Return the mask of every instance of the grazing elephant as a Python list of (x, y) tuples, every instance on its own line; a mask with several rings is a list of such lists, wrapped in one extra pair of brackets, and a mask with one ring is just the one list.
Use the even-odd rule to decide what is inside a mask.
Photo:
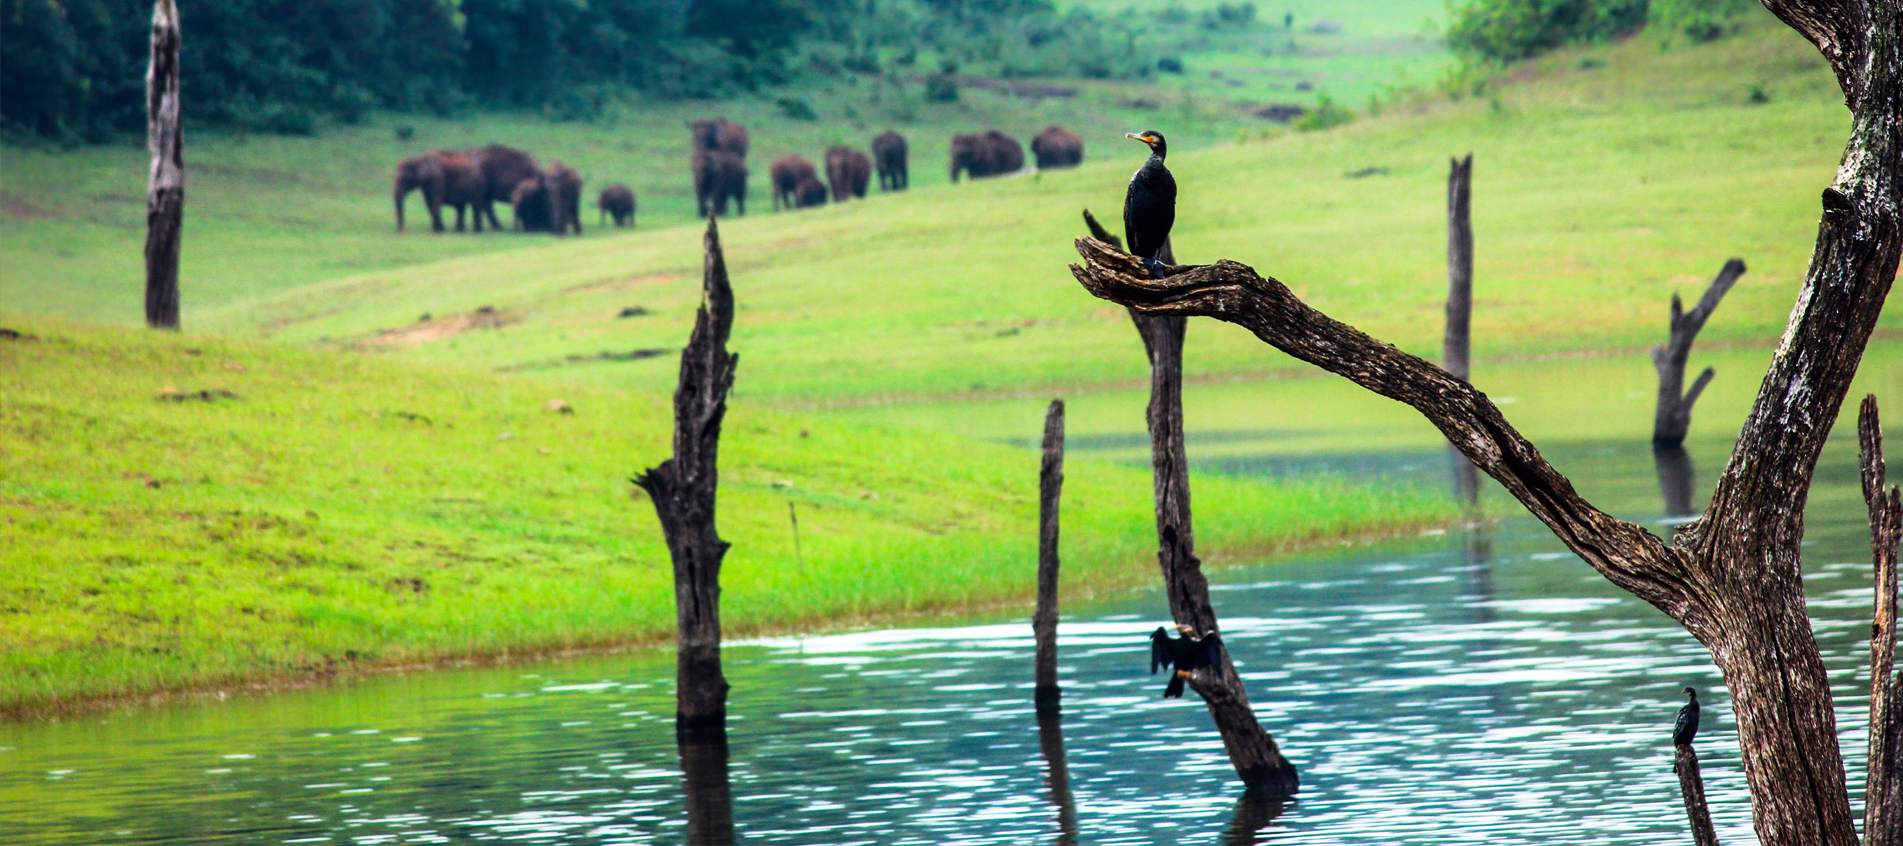
[(549, 205), (549, 218), (553, 233), (562, 236), (571, 228), (576, 235), (582, 234), (579, 212), (583, 181), (579, 173), (558, 161), (552, 161), (548, 170), (541, 177), (546, 188)]
[(817, 178), (816, 174), (808, 174), (797, 185), (793, 191), (793, 202), (797, 208), (805, 208), (823, 206), (827, 200), (827, 186)]
[[(456, 211), (456, 232), (465, 231), (465, 208), (477, 207), (485, 188), (478, 165), (466, 155), (440, 151), (403, 160), (399, 164), (394, 181), (393, 191), (397, 228), (399, 232), (404, 230), (404, 203), (411, 190), (421, 190), (431, 219), (433, 232), (444, 232), (440, 209), (447, 204)], [(482, 217), (478, 206), (474, 226), (476, 232), (483, 231)]]
[(971, 178), (988, 177), (1017, 171), (1022, 168), (1024, 159), (1021, 145), (1009, 136), (997, 130), (990, 130), (982, 134), (968, 133), (955, 135), (951, 144), (951, 181), (956, 182), (961, 169)]
[(731, 153), (744, 160), (748, 150), (750, 139), (747, 131), (743, 126), (722, 118), (697, 120), (689, 123), (694, 139), (694, 149), (699, 150), (721, 150)]
[(515, 229), (526, 232), (553, 232), (549, 189), (540, 175), (520, 181), (511, 193), (510, 201), (514, 211)]
[(704, 219), (710, 211), (717, 216), (725, 216), (729, 198), (737, 202), (739, 216), (744, 216), (747, 172), (743, 159), (727, 151), (702, 149), (694, 152), (691, 163), (699, 212)]
[(889, 130), (871, 140), (871, 148), (881, 187), (883, 191), (903, 191), (908, 185), (907, 144), (903, 137), (895, 131)]
[(1031, 145), (1039, 170), (1045, 169), (1078, 166), (1083, 158), (1083, 138), (1076, 133), (1053, 124), (1034, 137)]
[(805, 179), (816, 179), (817, 174), (814, 165), (803, 157), (795, 154), (784, 156), (772, 163), (770, 173), (775, 211), (784, 208), (789, 210), (800, 206), (796, 203), (797, 190)]
[(624, 184), (613, 184), (601, 190), (597, 202), (601, 213), (601, 222), (605, 223), (607, 217), (612, 214), (616, 228), (633, 227), (636, 208), (636, 200), (632, 189)]
[(490, 144), (466, 154), (479, 165), (486, 188), (485, 196), (477, 202), (477, 214), (486, 216), (493, 228), (499, 231), (503, 229), (493, 210), (491, 202), (512, 203), (514, 192), (523, 180), (537, 178), (542, 172), (534, 157), (529, 153), (500, 145)]
[(827, 150), (826, 157), (827, 179), (831, 186), (833, 202), (841, 202), (853, 197), (861, 198), (865, 197), (870, 176), (871, 162), (864, 152), (844, 146), (834, 146)]

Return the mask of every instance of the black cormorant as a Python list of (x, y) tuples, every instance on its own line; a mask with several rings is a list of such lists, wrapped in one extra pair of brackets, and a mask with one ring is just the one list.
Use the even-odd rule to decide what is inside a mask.
[(1682, 689), (1688, 698), (1688, 703), (1679, 712), (1673, 729), (1672, 738), (1675, 746), (1689, 746), (1698, 729), (1701, 708), (1698, 702), (1696, 688), (1688, 686)]
[(1200, 639), (1193, 637), (1193, 630), (1186, 626), (1178, 626), (1184, 636), (1172, 639), (1166, 627), (1159, 627), (1151, 636), (1151, 671), (1153, 675), (1161, 667), (1174, 666), (1175, 670), (1163, 694), (1164, 698), (1181, 698), (1186, 680), (1199, 668), (1219, 666), (1222, 644), (1219, 635), (1212, 633)]
[(1143, 260), (1157, 278), (1163, 278), (1162, 265), (1158, 257), (1166, 244), (1174, 221), (1176, 186), (1172, 175), (1165, 165), (1166, 145), (1164, 137), (1153, 129), (1142, 133), (1127, 133), (1126, 137), (1145, 142), (1153, 153), (1133, 175), (1128, 187), (1124, 209), (1125, 239), (1130, 253)]

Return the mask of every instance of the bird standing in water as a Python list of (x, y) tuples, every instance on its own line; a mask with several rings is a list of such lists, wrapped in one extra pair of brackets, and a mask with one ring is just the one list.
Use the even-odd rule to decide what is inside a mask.
[(1159, 627), (1151, 636), (1151, 671), (1153, 675), (1161, 667), (1174, 666), (1175, 670), (1163, 694), (1164, 698), (1178, 698), (1182, 696), (1185, 683), (1198, 668), (1218, 666), (1221, 658), (1222, 641), (1215, 632), (1198, 640), (1189, 626), (1177, 626), (1184, 636), (1173, 639), (1169, 637), (1167, 628)]
[(1679, 712), (1673, 729), (1672, 738), (1675, 746), (1689, 746), (1698, 730), (1701, 709), (1695, 688), (1688, 686), (1682, 689), (1688, 698), (1688, 703)]
[(1126, 137), (1142, 141), (1151, 148), (1152, 154), (1133, 175), (1128, 187), (1124, 209), (1125, 240), (1131, 254), (1143, 260), (1156, 278), (1163, 278), (1162, 263), (1158, 257), (1167, 243), (1173, 225), (1177, 190), (1173, 176), (1164, 164), (1167, 149), (1164, 137), (1153, 129), (1142, 133), (1127, 133)]

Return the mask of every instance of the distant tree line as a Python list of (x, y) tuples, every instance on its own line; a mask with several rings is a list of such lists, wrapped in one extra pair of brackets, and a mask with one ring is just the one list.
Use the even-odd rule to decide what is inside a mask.
[[(937, 55), (938, 63), (1006, 75), (1131, 76), (1150, 73), (1155, 61), (1136, 48), (1135, 25), (1074, 10), (1060, 12), (1050, 0), (187, 0), (181, 3), (184, 48), (181, 86), (192, 121), (280, 133), (310, 133), (326, 121), (352, 122), (377, 109), (451, 114), (470, 107), (530, 106), (559, 119), (589, 117), (618, 95), (632, 91), (663, 98), (718, 97), (783, 83), (803, 73), (906, 73), (923, 48)], [(0, 0), (0, 122), (9, 132), (66, 140), (98, 141), (143, 125), (142, 91), (151, 7), (149, 0)]]
[(1736, 28), (1750, 10), (1760, 7), (1757, 0), (1472, 0), (1455, 8), (1445, 37), (1451, 50), (1468, 60), (1511, 62), (1529, 58), (1572, 43), (1596, 41), (1649, 26), (1669, 40), (1710, 41)]

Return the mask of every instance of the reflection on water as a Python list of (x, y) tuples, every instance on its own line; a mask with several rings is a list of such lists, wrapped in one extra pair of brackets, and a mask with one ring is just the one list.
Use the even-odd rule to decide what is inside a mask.
[(1671, 518), (1690, 518), (1702, 513), (1702, 508), (1694, 510), (1691, 500), (1695, 486), (1695, 466), (1690, 454), (1681, 444), (1666, 445), (1654, 443), (1653, 449), (1660, 489), (1664, 505), (1664, 514)]
[[(1060, 635), (1063, 718), (1040, 722), (1034, 710), (1030, 610), (957, 625), (762, 639), (725, 650), (733, 695), (725, 744), (676, 745), (671, 653), (618, 654), (529, 665), (394, 675), (301, 692), (0, 728), (0, 826), (8, 843), (558, 843), (1022, 844), (1026, 843), (1649, 844), (1685, 839), (1668, 735), (1683, 684), (1713, 691), (1699, 745), (1720, 838), (1733, 845), (1754, 842), (1728, 702), (1705, 650), (1659, 612), (1607, 584), (1530, 519), (1517, 515), (1485, 529), (1349, 547), (1212, 572), (1212, 597), (1259, 714), (1303, 773), (1303, 792), (1284, 808), (1242, 794), (1201, 702), (1161, 699), (1147, 669), (1147, 635), (1168, 613), (1152, 590), (1066, 601)], [(1834, 684), (1853, 791), (1860, 790), (1869, 602), (1867, 538), (1851, 439), (1827, 448), (1807, 521), (1809, 603)], [(1667, 535), (1676, 522), (1660, 504), (1661, 466), (1641, 438), (1551, 444), (1543, 452), (1593, 501)], [(1224, 456), (1228, 472), (1302, 473), (1341, 465), (1445, 489), (1444, 447), (1432, 441), (1383, 453)], [(1723, 441), (1692, 440), (1687, 458), (1722, 467)]]

